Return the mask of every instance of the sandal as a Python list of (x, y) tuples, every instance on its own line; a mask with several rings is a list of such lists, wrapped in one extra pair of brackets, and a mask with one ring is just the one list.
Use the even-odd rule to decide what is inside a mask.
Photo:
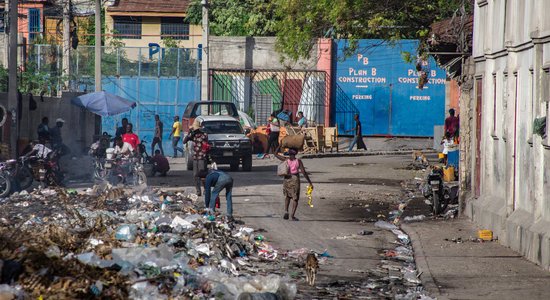
[(288, 220), (289, 218), (289, 214), (287, 213), (285, 213), (283, 217), (283, 219)]
[(299, 219), (295, 217), (292, 217), (292, 221), (299, 221)]

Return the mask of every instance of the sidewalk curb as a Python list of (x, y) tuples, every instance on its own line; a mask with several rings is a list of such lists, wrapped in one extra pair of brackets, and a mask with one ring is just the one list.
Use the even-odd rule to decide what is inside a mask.
[(321, 158), (344, 157), (354, 157), (367, 156), (388, 155), (392, 155), (411, 154), (415, 151), (421, 151), (422, 153), (426, 153), (433, 154), (438, 152), (432, 149), (408, 149), (406, 150), (400, 150), (380, 151), (376, 151), (368, 152), (370, 151), (360, 152), (346, 152), (326, 153), (310, 154), (306, 154), (301, 157), (303, 159)]
[(414, 252), (414, 256), (417, 269), (420, 272), (422, 272), (420, 276), (423, 286), (430, 294), (438, 299), (449, 299), (444, 295), (442, 294), (434, 279), (425, 256), (424, 251), (421, 240), (418, 234), (415, 229), (411, 227), (407, 224), (402, 223), (401, 228), (405, 233), (409, 235), (413, 248)]

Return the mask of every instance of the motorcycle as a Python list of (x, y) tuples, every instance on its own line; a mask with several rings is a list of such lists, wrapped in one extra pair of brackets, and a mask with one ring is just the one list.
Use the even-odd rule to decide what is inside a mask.
[(139, 158), (131, 157), (127, 158), (117, 157), (114, 154), (114, 149), (110, 148), (107, 152), (104, 166), (107, 172), (106, 178), (111, 185), (126, 184), (134, 186), (147, 184), (147, 178), (142, 165), (139, 161)]
[(64, 176), (60, 169), (57, 157), (57, 151), (53, 151), (49, 158), (45, 159), (33, 156), (27, 157), (26, 156), (20, 157), (16, 175), (18, 181), (21, 189), (26, 189), (31, 185), (33, 181), (38, 181), (48, 186), (61, 186), (64, 179)]
[(451, 197), (450, 192), (447, 187), (443, 184), (443, 170), (437, 167), (433, 167), (429, 174), (428, 173), (427, 182), (424, 187), (423, 192), (424, 197), (428, 199), (427, 202), (431, 206), (433, 214), (437, 216), (438, 215), (444, 212), (448, 205)]
[(13, 179), (10, 165), (6, 162), (1, 162), (0, 165), (0, 198), (4, 198), (10, 195), (12, 190), (12, 183), (11, 179)]

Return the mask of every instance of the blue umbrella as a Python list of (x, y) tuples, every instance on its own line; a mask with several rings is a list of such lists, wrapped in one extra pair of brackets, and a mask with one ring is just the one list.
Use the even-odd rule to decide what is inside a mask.
[(90, 111), (101, 116), (111, 116), (120, 114), (128, 111), (135, 107), (136, 103), (115, 95), (102, 91), (101, 92), (97, 92), (85, 94), (72, 99), (71, 102), (73, 104), (85, 108)]

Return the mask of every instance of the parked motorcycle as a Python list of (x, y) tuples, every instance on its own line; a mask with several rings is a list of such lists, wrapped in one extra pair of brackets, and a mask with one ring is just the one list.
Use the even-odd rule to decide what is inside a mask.
[(106, 178), (111, 185), (126, 184), (135, 186), (140, 185), (147, 185), (147, 178), (142, 165), (139, 161), (139, 158), (132, 157), (126, 158), (116, 157), (114, 154), (114, 149), (107, 149), (107, 153), (104, 165), (107, 172)]
[(53, 151), (49, 159), (38, 158), (34, 156), (30, 156), (28, 157), (24, 156), (19, 159), (18, 170), (16, 174), (16, 177), (19, 183), (21, 189), (29, 188), (33, 181), (38, 181), (43, 183), (48, 186), (58, 186), (63, 184), (64, 176), (60, 169), (58, 161), (57, 151)]
[(446, 191), (446, 188), (443, 183), (443, 170), (437, 167), (433, 167), (429, 174), (428, 173), (427, 182), (423, 190), (423, 194), (428, 200), (432, 209), (433, 215), (438, 215), (444, 212), (447, 207), (449, 203), (450, 197), (449, 191)]
[(0, 165), (0, 198), (4, 198), (10, 195), (10, 194), (12, 190), (12, 181), (11, 183), (12, 174), (10, 171), (10, 167), (8, 163), (6, 162), (1, 162)]
[(106, 149), (110, 147), (111, 136), (104, 132), (102, 136), (100, 136), (98, 140), (91, 145), (88, 154), (91, 156), (92, 160), (93, 176), (95, 180), (105, 180), (108, 174), (108, 172), (105, 167)]

